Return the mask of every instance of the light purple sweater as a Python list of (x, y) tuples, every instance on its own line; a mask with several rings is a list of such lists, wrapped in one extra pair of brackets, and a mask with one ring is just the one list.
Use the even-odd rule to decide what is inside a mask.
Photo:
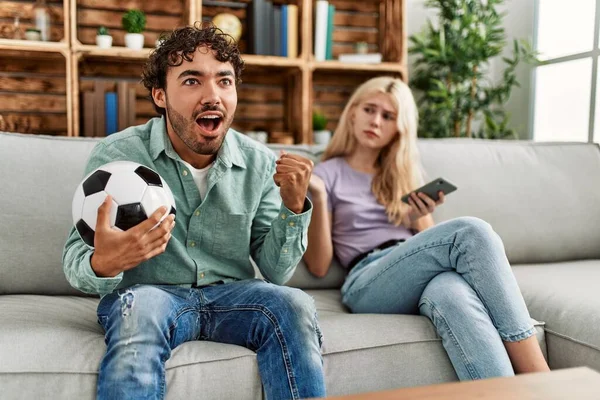
[(406, 239), (414, 235), (403, 226), (395, 226), (388, 221), (384, 206), (378, 203), (371, 190), (373, 175), (357, 171), (351, 168), (341, 156), (317, 164), (313, 173), (321, 178), (325, 183), (328, 199), (327, 207), (332, 214), (333, 223), (332, 228), (332, 238), (335, 254), (343, 266), (347, 267), (353, 258), (376, 247), (380, 244), (391, 239)]

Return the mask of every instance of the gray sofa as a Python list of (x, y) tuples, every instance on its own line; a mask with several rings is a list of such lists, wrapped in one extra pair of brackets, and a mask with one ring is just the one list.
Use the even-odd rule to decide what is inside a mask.
[[(503, 240), (531, 314), (536, 321), (539, 342), (553, 369), (584, 365), (600, 370), (600, 170), (600, 150), (593, 144), (537, 144), (526, 142), (494, 142), (470, 140), (424, 140), (420, 142), (422, 160), (429, 178), (444, 177), (459, 187), (434, 214), (437, 221), (465, 215), (479, 216), (492, 224)], [(75, 186), (79, 183), (86, 160), (96, 140), (82, 138), (74, 139), (0, 133), (0, 399), (38, 399), (42, 398), (85, 399), (94, 397), (99, 362), (105, 350), (102, 330), (96, 321), (97, 298), (82, 295), (68, 285), (61, 268), (61, 252), (70, 224), (70, 203)], [(352, 315), (341, 305), (339, 291), (344, 271), (336, 264), (324, 279), (314, 279), (301, 264), (289, 284), (304, 289), (316, 299), (324, 340), (324, 365), (329, 395), (336, 395), (457, 380), (433, 326), (425, 317), (406, 315)], [(176, 349), (167, 364), (168, 398), (259, 399), (262, 395), (255, 354), (244, 348), (207, 342), (189, 342)], [(317, 159), (320, 149), (296, 145), (288, 149)]]

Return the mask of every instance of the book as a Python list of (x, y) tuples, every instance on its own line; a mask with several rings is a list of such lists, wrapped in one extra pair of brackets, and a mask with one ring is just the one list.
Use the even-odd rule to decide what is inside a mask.
[(382, 63), (382, 53), (368, 53), (366, 54), (341, 54), (337, 57), (340, 62), (351, 63), (364, 63), (368, 64), (375, 63)]
[(280, 30), (279, 32), (280, 36), (280, 40), (279, 55), (283, 57), (288, 57), (288, 5), (281, 5), (281, 11)]
[(95, 80), (94, 85), (94, 108), (95, 112), (94, 123), (94, 136), (105, 136), (105, 85), (104, 81)]
[(118, 116), (117, 93), (115, 92), (106, 92), (105, 95), (105, 133), (107, 136), (114, 133), (118, 132)]
[(83, 132), (80, 134), (85, 137), (95, 137), (95, 96), (94, 92), (87, 91), (82, 93), (82, 122)]
[(298, 58), (298, 6), (290, 3), (287, 7), (287, 56), (291, 58)]
[(282, 18), (282, 6), (273, 6), (273, 15), (271, 20), (272, 26), (272, 45), (273, 47), (270, 54), (278, 56), (281, 55), (281, 40)]
[(327, 26), (326, 49), (326, 53), (325, 60), (333, 60), (333, 35), (334, 21), (335, 7), (333, 4), (329, 4), (328, 11)]
[(327, 25), (327, 16), (328, 12), (329, 4), (326, 0), (317, 0), (316, 4), (315, 15), (315, 24), (314, 47), (314, 55), (316, 61), (324, 61), (326, 58)]
[(248, 10), (250, 14), (248, 18), (250, 22), (249, 41), (250, 52), (257, 55), (264, 55), (268, 54), (268, 37), (266, 34), (265, 26), (271, 26), (266, 19), (266, 0), (253, 0)]

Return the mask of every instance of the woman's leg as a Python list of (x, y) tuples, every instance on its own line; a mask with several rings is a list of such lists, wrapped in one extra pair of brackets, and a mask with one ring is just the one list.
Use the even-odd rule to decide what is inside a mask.
[(467, 282), (481, 300), (487, 311), (502, 340), (508, 342), (524, 341), (535, 333), (525, 304), (505, 254), (502, 241), (488, 223), (476, 218), (464, 217), (444, 222), (424, 231), (402, 244), (367, 257), (349, 275), (342, 289), (343, 301), (353, 312), (372, 313), (397, 313), (414, 314), (418, 313), (419, 300), (429, 282), (442, 272), (455, 271)]
[(421, 297), (419, 304), (420, 313), (428, 317), (435, 325), (444, 347), (460, 380), (466, 380), (515, 375), (512, 366), (502, 341), (488, 314), (487, 310), (475, 292), (457, 272), (444, 272), (433, 278), (427, 286)]

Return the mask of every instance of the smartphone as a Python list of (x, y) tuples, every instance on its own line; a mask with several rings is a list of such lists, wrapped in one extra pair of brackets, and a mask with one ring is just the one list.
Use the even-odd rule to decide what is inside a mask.
[[(427, 195), (433, 200), (437, 202), (439, 199), (438, 192), (441, 191), (446, 195), (457, 190), (457, 187), (442, 178), (438, 178), (413, 191), (417, 193), (420, 192), (424, 193)], [(401, 198), (402, 201), (408, 204), (410, 193), (405, 195)]]

